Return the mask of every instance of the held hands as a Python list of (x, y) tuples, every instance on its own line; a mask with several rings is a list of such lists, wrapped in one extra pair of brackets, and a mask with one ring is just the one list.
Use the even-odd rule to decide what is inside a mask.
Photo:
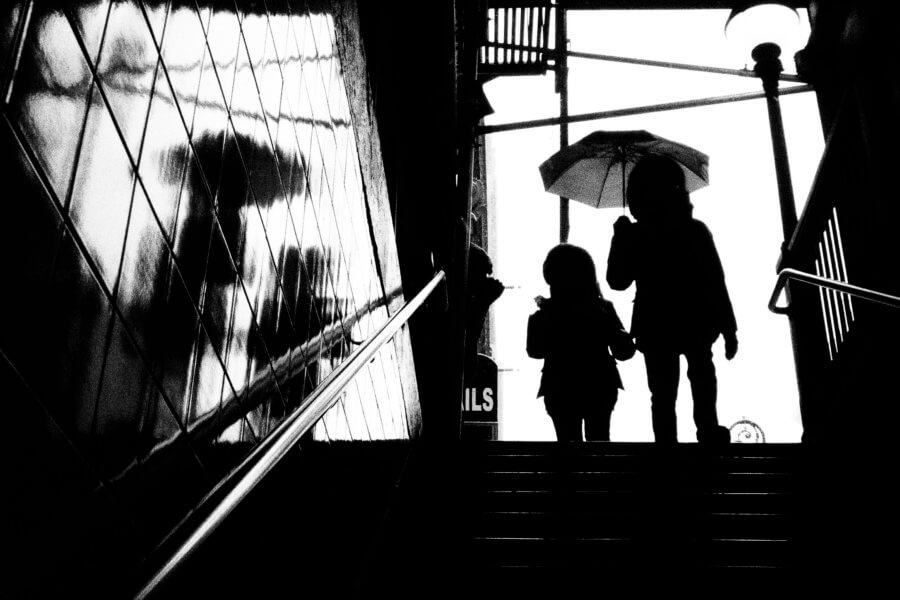
[(738, 341), (736, 336), (733, 332), (732, 334), (726, 334), (724, 339), (725, 343), (725, 355), (726, 359), (730, 361), (734, 358), (737, 353), (738, 347)]

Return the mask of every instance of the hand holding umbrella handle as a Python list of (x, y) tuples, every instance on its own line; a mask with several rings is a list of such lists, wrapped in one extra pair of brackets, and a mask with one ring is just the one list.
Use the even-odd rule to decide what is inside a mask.
[(633, 224), (629, 217), (625, 215), (621, 215), (613, 224), (614, 232), (617, 233), (627, 231)]

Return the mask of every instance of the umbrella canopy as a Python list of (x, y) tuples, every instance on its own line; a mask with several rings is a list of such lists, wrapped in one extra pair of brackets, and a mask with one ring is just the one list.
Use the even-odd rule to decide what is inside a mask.
[(625, 185), (632, 168), (640, 158), (649, 155), (659, 155), (666, 156), (676, 161), (685, 173), (687, 190), (691, 192), (708, 185), (708, 156), (693, 148), (655, 135), (643, 130), (625, 131), (597, 131), (557, 152), (539, 166), (545, 191), (599, 208), (625, 206)]

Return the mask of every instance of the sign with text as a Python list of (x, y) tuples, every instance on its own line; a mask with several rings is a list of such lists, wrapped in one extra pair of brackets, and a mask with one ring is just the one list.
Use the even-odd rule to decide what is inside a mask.
[(498, 396), (497, 391), (498, 371), (496, 363), (489, 357), (479, 353), (476, 359), (476, 369), (472, 377), (467, 377), (461, 408), (463, 422), (491, 422), (496, 423), (498, 419)]

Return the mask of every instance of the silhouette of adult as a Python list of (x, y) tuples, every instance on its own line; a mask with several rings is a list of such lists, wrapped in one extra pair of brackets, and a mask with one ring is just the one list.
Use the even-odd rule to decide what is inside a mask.
[(610, 436), (610, 419), (622, 383), (615, 360), (626, 360), (634, 354), (634, 345), (616, 313), (613, 304), (602, 297), (597, 279), (594, 262), (587, 251), (575, 245), (561, 244), (550, 250), (543, 265), (543, 275), (550, 288), (550, 298), (536, 297), (539, 309), (528, 318), (526, 350), (530, 357), (544, 359), (538, 397), (543, 396), (546, 410), (552, 420), (558, 441), (608, 441)]
[(711, 233), (705, 224), (694, 218), (682, 170), (673, 160), (660, 156), (651, 156), (638, 161), (628, 179), (627, 200), (636, 223), (622, 215), (614, 224), (614, 233), (608, 258), (607, 281), (613, 289), (623, 290), (636, 283), (631, 333), (644, 357), (651, 398), (652, 421), (655, 441), (665, 443), (678, 442), (675, 407), (680, 373), (680, 355), (686, 356), (693, 400), (693, 415), (699, 443), (728, 443), (729, 431), (719, 425), (716, 408), (717, 381), (712, 351), (713, 344), (721, 334), (724, 338), (726, 359), (731, 360), (737, 351), (736, 323), (719, 256)]

